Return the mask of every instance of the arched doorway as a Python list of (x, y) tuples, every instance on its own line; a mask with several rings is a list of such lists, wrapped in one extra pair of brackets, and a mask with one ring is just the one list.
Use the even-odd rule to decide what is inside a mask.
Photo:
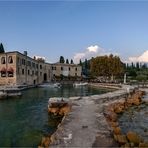
[(47, 80), (47, 75), (48, 74), (44, 73), (44, 78), (43, 79), (45, 83)]

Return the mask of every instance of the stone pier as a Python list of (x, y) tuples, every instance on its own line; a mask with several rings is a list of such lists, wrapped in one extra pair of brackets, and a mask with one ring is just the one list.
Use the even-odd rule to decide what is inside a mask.
[(59, 125), (56, 131), (50, 138), (50, 147), (57, 147), (55, 148), (62, 147), (113, 147), (118, 146), (116, 142), (113, 140), (112, 135), (111, 129), (107, 122), (103, 112), (104, 107), (108, 105), (109, 103), (113, 103), (113, 101), (122, 100), (128, 95), (129, 91), (127, 91), (127, 87), (123, 87), (125, 88), (119, 88), (121, 89), (115, 91), (100, 95), (96, 95), (85, 97), (71, 97), (69, 98), (72, 104), (72, 108), (68, 115), (64, 116), (63, 120), (62, 121)]

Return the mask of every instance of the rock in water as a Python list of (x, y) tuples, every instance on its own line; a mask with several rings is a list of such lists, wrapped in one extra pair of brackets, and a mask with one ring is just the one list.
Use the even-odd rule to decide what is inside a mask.
[(118, 135), (119, 134), (121, 134), (121, 130), (120, 127), (114, 127), (113, 130), (114, 133)]
[(141, 141), (141, 139), (137, 133), (130, 131), (127, 133), (127, 137), (130, 142), (136, 144), (134, 145), (138, 145)]
[(127, 143), (127, 140), (125, 135), (117, 135), (117, 137), (116, 137), (119, 144), (122, 145)]

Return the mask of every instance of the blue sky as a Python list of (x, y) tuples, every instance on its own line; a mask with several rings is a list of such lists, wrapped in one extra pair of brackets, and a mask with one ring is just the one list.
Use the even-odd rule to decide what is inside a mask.
[[(21, 52), (27, 50), (30, 56), (37, 55), (45, 56), (48, 61), (55, 62), (60, 58), (58, 57), (62, 55), (68, 59), (82, 57), (82, 59), (97, 55), (113, 53), (117, 54), (122, 57), (123, 60), (128, 60), (129, 57), (133, 57), (141, 55), (148, 50), (148, 2), (124, 1), (120, 2), (114, 1), (105, 2), (97, 1), (55, 1), (25, 1), (27, 2), (19, 1), (7, 1), (9, 2), (0, 1), (0, 42), (2, 42), (5, 48), (5, 50), (10, 51), (17, 50)], [(97, 52), (93, 52), (89, 53), (89, 47), (97, 47)]]

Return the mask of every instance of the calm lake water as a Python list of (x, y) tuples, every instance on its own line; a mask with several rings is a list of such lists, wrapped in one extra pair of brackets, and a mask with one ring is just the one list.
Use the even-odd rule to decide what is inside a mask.
[(81, 96), (86, 96), (94, 94), (101, 94), (109, 91), (105, 89), (96, 89), (86, 86), (88, 87), (84, 87), (74, 88), (73, 86), (67, 85), (69, 86), (64, 86), (61, 88), (34, 88), (23, 91), (22, 94), (23, 94), (21, 98), (14, 99), (0, 100), (0, 146), (10, 147), (11, 146), (38, 146), (41, 140), (42, 136), (47, 134), (49, 133), (53, 133), (56, 128), (59, 119), (50, 117), (47, 112), (47, 103), (49, 98), (52, 97), (60, 97)]

